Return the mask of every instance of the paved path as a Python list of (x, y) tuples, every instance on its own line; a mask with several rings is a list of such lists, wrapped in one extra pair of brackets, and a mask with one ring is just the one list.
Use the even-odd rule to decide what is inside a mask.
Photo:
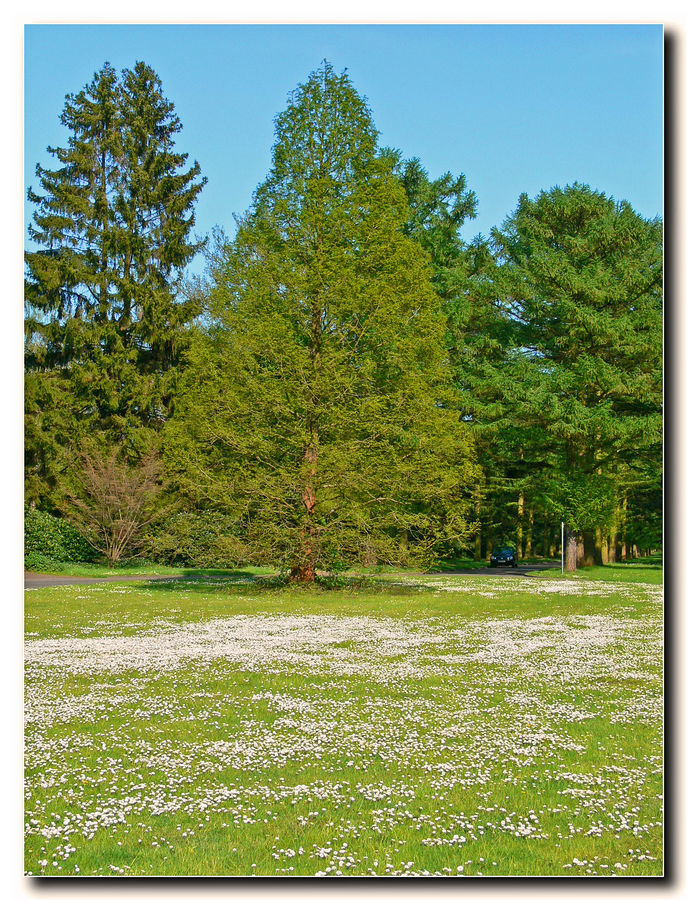
[(509, 566), (502, 566), (493, 568), (489, 567), (464, 569), (459, 569), (447, 571), (431, 573), (438, 576), (453, 575), (468, 576), (466, 575), (483, 576), (527, 576), (539, 571), (554, 570), (560, 571), (560, 564), (543, 563), (539, 564), (526, 564), (517, 566), (513, 568)]
[[(24, 588), (29, 589), (67, 585), (151, 581), (174, 581), (184, 579), (184, 575), (175, 576), (157, 575), (119, 575), (104, 577), (64, 576), (38, 573), (24, 572)], [(469, 569), (458, 569), (449, 571), (430, 573), (438, 577), (449, 576), (527, 576), (537, 571), (552, 570), (558, 568), (551, 564), (533, 564), (519, 566), (515, 568), (508, 567)], [(222, 580), (222, 576), (208, 576), (208, 580)], [(403, 574), (414, 576), (427, 573), (408, 572)]]

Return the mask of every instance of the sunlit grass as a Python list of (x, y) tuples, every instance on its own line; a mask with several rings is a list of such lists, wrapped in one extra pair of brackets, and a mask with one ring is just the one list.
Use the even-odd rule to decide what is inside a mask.
[(541, 578), (557, 578), (561, 577), (571, 580), (580, 579), (616, 583), (640, 583), (663, 584), (663, 572), (661, 562), (637, 560), (627, 562), (580, 568), (578, 568), (575, 573), (561, 572), (559, 568), (532, 573), (533, 576)]
[(245, 572), (227, 580), (62, 587), (29, 591), (26, 596), (27, 666), (26, 697), (26, 870), (34, 874), (267, 875), (361, 874), (532, 875), (658, 875), (662, 872), (661, 595), (657, 586), (592, 580), (387, 575), (384, 579), (346, 579), (304, 590)]
[[(236, 570), (216, 568), (196, 568), (172, 566), (146, 561), (127, 561), (114, 566), (103, 563), (76, 563), (53, 560), (46, 557), (41, 564), (32, 564), (30, 570), (37, 573), (81, 577), (101, 577), (142, 575), (143, 576), (155, 575), (197, 577), (231, 576), (235, 574)], [(275, 570), (268, 567), (247, 566), (242, 571), (251, 574), (273, 574)], [(35, 561), (35, 554), (30, 558)]]

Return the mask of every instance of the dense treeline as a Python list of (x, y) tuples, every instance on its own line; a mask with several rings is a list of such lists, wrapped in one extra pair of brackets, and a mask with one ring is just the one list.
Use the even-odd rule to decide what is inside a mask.
[[(348, 80), (325, 63), (291, 94), (287, 108), (277, 119), (271, 167), (231, 240), (220, 233), (207, 252), (208, 276), (191, 285), (182, 281), (183, 269), (202, 244), (192, 237), (194, 205), (206, 179), (173, 146), (181, 125), (153, 70), (141, 63), (119, 75), (107, 64), (79, 94), (68, 96), (61, 120), (70, 132), (68, 147), (52, 149), (57, 169), (36, 168), (42, 193), (28, 192), (37, 207), (30, 233), (39, 249), (26, 254), (26, 501), (35, 508), (64, 515), (86, 533), (112, 531), (121, 556), (132, 520), (147, 523), (147, 552), (171, 562), (274, 562), (306, 582), (319, 570), (385, 562), (418, 565), (468, 552), (483, 558), (495, 544), (514, 543), (521, 557), (551, 556), (560, 550), (560, 521), (567, 522), (567, 564), (606, 562), (661, 547), (662, 447), (662, 224), (581, 183), (525, 195), (502, 227), (467, 244), (459, 232), (478, 204), (463, 175), (431, 179), (420, 161), (379, 145), (370, 109)], [(156, 473), (144, 498), (140, 472)], [(139, 492), (124, 501), (129, 483)], [(164, 503), (164, 518), (150, 510)]]

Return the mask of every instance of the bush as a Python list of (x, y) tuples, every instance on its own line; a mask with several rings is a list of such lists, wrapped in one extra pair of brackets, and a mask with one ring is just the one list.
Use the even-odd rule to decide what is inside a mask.
[(147, 545), (149, 558), (157, 562), (171, 565), (204, 568), (229, 568), (248, 561), (243, 546), (235, 535), (235, 527), (233, 521), (228, 517), (216, 512), (204, 511), (184, 511), (177, 513), (154, 525), (148, 535)]
[(43, 568), (50, 559), (61, 562), (95, 562), (101, 557), (70, 523), (47, 512), (36, 509), (26, 509), (24, 519), (24, 540), (25, 566), (32, 560)]
[(33, 551), (25, 553), (24, 562), (24, 566), (25, 570), (35, 572), (51, 572), (55, 567), (55, 561), (41, 553)]

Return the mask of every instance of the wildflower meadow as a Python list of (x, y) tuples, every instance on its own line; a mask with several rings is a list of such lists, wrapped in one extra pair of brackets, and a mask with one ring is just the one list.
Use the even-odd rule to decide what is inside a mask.
[(25, 872), (35, 875), (478, 876), (548, 875), (639, 876), (662, 875), (662, 588), (636, 570), (633, 581), (603, 581), (580, 577), (395, 576), (302, 587), (248, 575), (216, 580), (79, 585), (26, 591)]

